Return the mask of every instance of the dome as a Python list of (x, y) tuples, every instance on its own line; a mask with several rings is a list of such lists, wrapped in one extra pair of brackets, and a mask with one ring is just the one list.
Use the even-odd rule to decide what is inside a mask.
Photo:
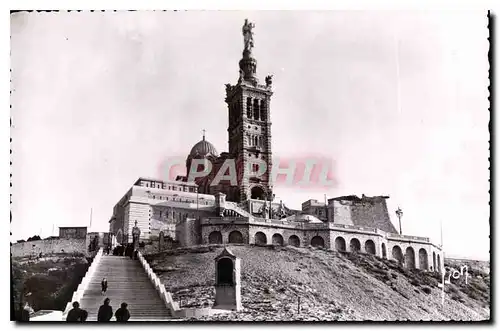
[(215, 148), (211, 143), (206, 140), (204, 136), (203, 135), (203, 139), (194, 145), (189, 154), (189, 156), (193, 158), (196, 157), (204, 157), (208, 155), (212, 155), (216, 157), (218, 156), (218, 154)]

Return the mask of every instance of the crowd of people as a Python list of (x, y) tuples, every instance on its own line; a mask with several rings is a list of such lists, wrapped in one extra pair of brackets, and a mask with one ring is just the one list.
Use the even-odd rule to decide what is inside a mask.
[[(66, 321), (69, 322), (83, 322), (87, 320), (88, 314), (86, 310), (80, 308), (79, 303), (75, 301), (73, 304), (73, 308), (68, 313)], [(108, 322), (112, 320), (113, 314), (113, 310), (110, 304), (110, 299), (106, 298), (103, 304), (99, 307), (97, 319), (98, 322)], [(123, 302), (120, 308), (118, 308), (114, 314), (117, 322), (127, 322), (130, 318), (130, 314), (127, 308), (128, 307), (127, 303)]]

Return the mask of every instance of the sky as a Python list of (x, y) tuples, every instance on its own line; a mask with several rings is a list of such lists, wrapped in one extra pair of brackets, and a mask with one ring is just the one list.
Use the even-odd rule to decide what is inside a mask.
[(319, 155), (333, 160), (336, 185), (329, 188), (276, 187), (275, 193), (288, 207), (299, 208), (304, 200), (345, 195), (389, 195), (388, 206), (392, 222), (398, 227), (395, 211), (399, 205), (404, 212), (402, 223), (403, 234), (430, 237), (433, 242), (441, 243), (441, 223), (443, 243), (448, 256), (489, 259), (489, 168), (488, 35), (486, 11), (440, 12), (431, 11), (407, 12), (343, 11), (305, 12), (182, 11), (178, 12), (18, 13), (11, 16), (12, 192), (12, 240), (24, 239), (35, 234), (45, 237), (57, 233), (57, 226), (89, 226), (92, 208), (92, 231), (107, 231), (113, 207), (139, 177), (162, 177), (162, 162), (172, 157), (185, 158), (206, 129), (206, 137), (220, 152), (227, 151), (227, 112), (224, 83), (236, 84), (243, 43), (241, 30), (245, 17), (255, 23), (254, 34), (258, 76), (263, 83), (265, 75), (273, 74), (273, 94), (271, 106), (273, 156), (283, 158), (300, 158), (306, 155)]

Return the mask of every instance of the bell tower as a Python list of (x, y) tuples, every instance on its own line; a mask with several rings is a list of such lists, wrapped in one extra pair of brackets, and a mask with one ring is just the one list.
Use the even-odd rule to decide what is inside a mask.
[(244, 47), (242, 58), (239, 62), (239, 79), (236, 85), (226, 84), (226, 102), (228, 106), (229, 123), (228, 127), (229, 153), (235, 159), (238, 178), (238, 187), (232, 187), (227, 199), (231, 201), (242, 202), (251, 199), (272, 200), (272, 191), (271, 174), (272, 164), (271, 141), (270, 103), (272, 94), (272, 76), (266, 76), (265, 85), (260, 84), (256, 76), (257, 61), (251, 53), (254, 46), (253, 33), (254, 24), (245, 20), (243, 27)]

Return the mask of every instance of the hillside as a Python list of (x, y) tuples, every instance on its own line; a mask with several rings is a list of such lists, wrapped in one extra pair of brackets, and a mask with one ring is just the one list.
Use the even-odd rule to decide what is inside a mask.
[(13, 300), (17, 315), (21, 298), (21, 293), (35, 311), (42, 310), (63, 310), (81, 281), (87, 270), (89, 265), (86, 259), (82, 255), (66, 254), (54, 254), (40, 259), (16, 258), (12, 259), (12, 264), (11, 279), (13, 287)]
[[(490, 295), (490, 276), (479, 269), (469, 268), (468, 285), (461, 279), (445, 286), (445, 304), (441, 305), (441, 289), (437, 286), (440, 280), (439, 275), (417, 271), (408, 271), (397, 266), (395, 262), (361, 254), (341, 253), (320, 249), (270, 246), (262, 247), (243, 245), (229, 245), (229, 249), (241, 259), (242, 281), (242, 300), (244, 311), (230, 314), (201, 318), (207, 320), (271, 321), (276, 320), (327, 320), (331, 321), (388, 320), (488, 320), (490, 315), (489, 301)], [(181, 307), (205, 307), (213, 305), (215, 272), (214, 259), (222, 250), (221, 244), (187, 249), (179, 249), (146, 256), (152, 267), (176, 300), (181, 302)], [(297, 313), (299, 297), (301, 313)]]

